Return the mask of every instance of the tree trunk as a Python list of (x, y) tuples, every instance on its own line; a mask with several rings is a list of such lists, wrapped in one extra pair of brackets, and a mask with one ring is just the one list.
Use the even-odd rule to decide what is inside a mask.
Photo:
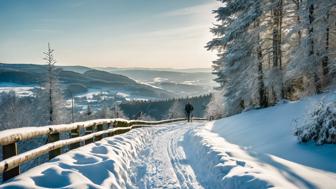
[(330, 31), (329, 20), (329, 12), (327, 13), (326, 22), (327, 26), (326, 30), (325, 39), (325, 49), (324, 56), (322, 60), (322, 71), (323, 83), (323, 87), (327, 86), (327, 85), (329, 81), (328, 75), (329, 75), (329, 42)]
[[(302, 0), (296, 0), (298, 1), (294, 1), (296, 7), (297, 17), (297, 25), (300, 25), (301, 24), (300, 11), (300, 7), (302, 3)], [(298, 37), (298, 48), (300, 48), (302, 36), (302, 32), (300, 29), (297, 33)]]
[(53, 101), (52, 96), (52, 85), (51, 70), (51, 65), (49, 68), (49, 120), (50, 124), (53, 124), (53, 104), (52, 99)]
[(281, 70), (282, 66), (282, 54), (281, 50), (282, 34), (281, 36), (282, 28), (282, 20), (283, 4), (282, 0), (278, 0), (277, 6), (273, 9), (273, 52), (273, 67), (280, 68)]
[(261, 48), (260, 50), (258, 46), (258, 83), (259, 101), (259, 106), (262, 107), (267, 107), (268, 105), (267, 98), (265, 93), (265, 89), (263, 73), (262, 61), (261, 60), (262, 55)]
[[(268, 103), (266, 93), (266, 88), (264, 82), (263, 63), (263, 57), (261, 41), (260, 32), (258, 32), (257, 37), (256, 43), (257, 43), (257, 52), (258, 70), (258, 75), (257, 80), (258, 86), (258, 98), (259, 107), (263, 108), (268, 106)], [(258, 30), (260, 27), (260, 20), (258, 19), (257, 18), (254, 24), (254, 28)]]
[(260, 37), (258, 33), (258, 43), (259, 43), (257, 48), (258, 66), (258, 83), (259, 101), (259, 106), (263, 108), (263, 107), (267, 107), (268, 105), (265, 89), (264, 78), (263, 68), (262, 57), (262, 49), (260, 43)]
[[(283, 7), (283, 2), (282, 0), (278, 0), (276, 7), (272, 10), (273, 12), (273, 32), (272, 41), (273, 63), (273, 67), (277, 72), (281, 72), (282, 68), (282, 53), (281, 49), (282, 41), (282, 27)], [(284, 92), (283, 88), (282, 75), (281, 73), (276, 73), (279, 74), (280, 78), (276, 78), (281, 80), (280, 83), (281, 81), (280, 91), (278, 91), (279, 95), (279, 97), (284, 98)], [(272, 98), (277, 101), (277, 94), (275, 91), (272, 93), (276, 95)], [(274, 85), (272, 88), (273, 88), (274, 91)]]
[[(311, 59), (312, 61), (316, 61), (314, 55), (315, 57), (315, 47), (313, 34), (314, 32), (314, 25), (313, 27), (314, 21), (315, 20), (314, 13), (315, 9), (314, 4), (313, 2), (310, 2), (309, 7), (309, 27), (308, 31), (309, 39), (310, 39), (309, 42), (310, 47), (309, 52), (309, 57), (313, 57)], [(312, 76), (313, 76), (314, 83), (315, 87), (315, 92), (317, 93), (321, 93), (321, 87), (320, 78), (317, 70), (311, 70), (314, 72)], [(315, 64), (316, 63), (312, 64), (315, 65)]]
[(313, 3), (309, 5), (309, 29), (308, 33), (310, 38), (310, 47), (309, 54), (310, 56), (314, 55), (314, 44), (313, 35), (314, 29), (313, 25), (314, 19), (314, 5)]

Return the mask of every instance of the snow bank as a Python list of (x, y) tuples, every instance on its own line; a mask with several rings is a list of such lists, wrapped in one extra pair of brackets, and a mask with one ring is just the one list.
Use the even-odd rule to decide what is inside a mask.
[(92, 188), (133, 188), (127, 183), (131, 183), (128, 176), (128, 172), (130, 161), (136, 157), (137, 153), (143, 146), (147, 137), (145, 137), (148, 133), (148, 129), (135, 129), (123, 135), (107, 138), (102, 140), (66, 153), (57, 157), (50, 161), (32, 169), (20, 175), (0, 186), (0, 188), (5, 188), (9, 187), (18, 188)]
[(264, 153), (269, 154), (294, 162), (311, 167), (332, 172), (336, 172), (336, 166), (335, 162), (336, 152), (336, 145), (328, 145), (318, 146), (312, 143), (304, 144), (299, 144), (297, 139), (294, 135), (294, 129), (296, 126), (296, 122), (303, 118), (309, 110), (313, 108), (322, 98), (327, 102), (336, 100), (336, 94), (328, 94), (307, 98), (301, 101), (287, 103), (265, 109), (249, 111), (214, 122), (209, 127), (213, 132), (218, 133), (221, 137), (225, 138), (228, 142), (236, 144), (243, 148), (259, 153)]
[(205, 129), (198, 129), (188, 133), (185, 142), (185, 146), (191, 146), (186, 152), (187, 156), (193, 163), (195, 172), (199, 175), (198, 179), (202, 184), (204, 186), (212, 186), (208, 188), (219, 188), (242, 189), (257, 188), (259, 189), (276, 187), (287, 188), (297, 188), (293, 183), (288, 182), (278, 173), (276, 169), (261, 163), (236, 145), (228, 143), (225, 139), (210, 131)]
[[(199, 176), (199, 180), (204, 186), (209, 185), (213, 188), (268, 188), (272, 187), (289, 188), (319, 188), (328, 189), (335, 188), (336, 180), (336, 166), (335, 162), (336, 152), (336, 145), (330, 145), (317, 146), (313, 144), (299, 144), (296, 138), (293, 134), (295, 120), (303, 116), (307, 109), (311, 108), (313, 104), (320, 100), (323, 96), (318, 96), (305, 99), (302, 101), (282, 104), (271, 108), (250, 111), (209, 123), (204, 127), (190, 131), (185, 137), (184, 145), (186, 150), (187, 157), (193, 162), (195, 173)], [(335, 95), (330, 95), (325, 97), (331, 101), (335, 99)]]
[(336, 178), (336, 174), (308, 167), (282, 159), (273, 155), (261, 154), (257, 154), (234, 144), (228, 142), (217, 134), (207, 129), (212, 126), (210, 122), (206, 128), (199, 128), (188, 133), (185, 139), (184, 144), (186, 151), (187, 157), (192, 162), (193, 168), (200, 182), (204, 186), (212, 186), (208, 188), (221, 188), (240, 189), (257, 188), (259, 189), (266, 188), (334, 188)]

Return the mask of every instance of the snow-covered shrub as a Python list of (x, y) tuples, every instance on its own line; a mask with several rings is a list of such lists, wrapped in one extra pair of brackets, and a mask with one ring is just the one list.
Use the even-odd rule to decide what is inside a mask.
[(119, 106), (117, 106), (117, 105), (111, 108), (104, 105), (103, 107), (95, 112), (94, 111), (90, 117), (90, 119), (104, 119), (121, 118), (128, 119), (127, 116), (125, 116), (123, 111), (121, 110)]
[(155, 119), (148, 115), (142, 112), (140, 112), (137, 117), (137, 120), (150, 121), (154, 121)]
[(224, 98), (220, 92), (217, 92), (213, 94), (211, 99), (209, 103), (206, 108), (206, 113), (208, 118), (214, 119), (218, 119), (223, 117), (225, 113), (224, 108)]
[(301, 124), (298, 124), (298, 126), (295, 130), (295, 134), (298, 138), (299, 141), (304, 143), (307, 142), (312, 141), (320, 145), (323, 144), (336, 144), (336, 103), (334, 102), (329, 103), (321, 102), (309, 113), (308, 113), (307, 117), (303, 119)]
[(169, 119), (180, 118), (185, 117), (184, 106), (185, 105), (181, 103), (183, 102), (177, 101), (175, 101), (171, 106), (168, 111), (167, 116), (166, 118)]

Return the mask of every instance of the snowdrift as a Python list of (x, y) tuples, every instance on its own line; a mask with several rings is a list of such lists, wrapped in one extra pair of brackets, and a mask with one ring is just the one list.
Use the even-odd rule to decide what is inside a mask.
[(315, 168), (332, 172), (336, 172), (336, 166), (335, 162), (336, 152), (336, 145), (325, 145), (319, 146), (312, 143), (304, 144), (299, 144), (297, 139), (294, 135), (294, 129), (297, 121), (300, 121), (322, 98), (327, 102), (336, 100), (336, 93), (332, 94), (322, 95), (313, 97), (309, 97), (301, 101), (287, 103), (265, 109), (249, 111), (244, 113), (214, 122), (209, 128), (216, 133), (227, 140), (228, 142), (236, 144), (248, 150), (258, 153), (270, 154), (290, 161)]
[(146, 142), (146, 136), (149, 132), (148, 128), (139, 130), (133, 130), (123, 135), (107, 138), (102, 140), (68, 152), (57, 157), (48, 162), (34, 168), (10, 180), (6, 183), (0, 186), (0, 188), (76, 188), (80, 189), (85, 188), (95, 188), (99, 189), (110, 188), (129, 188), (130, 179), (128, 175), (129, 163), (135, 158), (137, 153), (143, 146)]
[(335, 100), (335, 94), (330, 94), (326, 96), (318, 96), (307, 98), (301, 101), (284, 103), (283, 104), (265, 109), (248, 111), (237, 115), (212, 122), (207, 123), (205, 127), (194, 129), (187, 133), (184, 140), (187, 157), (197, 165), (193, 167), (197, 175), (203, 175), (197, 179), (205, 186), (213, 186), (210, 188), (270, 188), (274, 187), (287, 188), (335, 188), (336, 184), (336, 166), (335, 162), (336, 152), (336, 145), (328, 145), (318, 146), (312, 143), (304, 144), (299, 144), (297, 138), (292, 134), (297, 120), (301, 119), (310, 108), (323, 98), (327, 101)]

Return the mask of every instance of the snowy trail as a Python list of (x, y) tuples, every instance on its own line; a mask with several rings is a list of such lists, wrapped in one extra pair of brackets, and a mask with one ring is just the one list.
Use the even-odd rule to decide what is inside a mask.
[(0, 188), (81, 188), (95, 188), (99, 189), (112, 188), (195, 188), (203, 188), (198, 182), (195, 174), (186, 156), (182, 141), (186, 133), (205, 123), (203, 122), (188, 123), (184, 122), (178, 122), (155, 127), (135, 129), (124, 134), (108, 138), (102, 140), (68, 152), (57, 157), (50, 161), (25, 172), (6, 183), (0, 186)]
[[(212, 131), (215, 122), (197, 122), (191, 123), (180, 122), (151, 127), (135, 129), (121, 135), (110, 137), (68, 152), (57, 157), (50, 161), (25, 172), (1, 186), (0, 188), (36, 188), (40, 189), (49, 188), (81, 188), (103, 189), (108, 188), (127, 189), (168, 188), (195, 189), (204, 188), (215, 189), (219, 188), (240, 189), (256, 189), (277, 188), (294, 189), (298, 188), (317, 189), (333, 189), (336, 183), (336, 173), (314, 168), (286, 160), (274, 155), (260, 152), (256, 153), (251, 149), (231, 143), (217, 133)], [(247, 135), (240, 135), (238, 139), (243, 140)], [(227, 129), (229, 125), (223, 124), (222, 129)]]
[(202, 186), (197, 182), (195, 173), (194, 172), (186, 157), (183, 147), (181, 143), (186, 132), (201, 124), (201, 123), (186, 124), (179, 124), (169, 127), (164, 127), (157, 129), (153, 132), (153, 138), (144, 149), (140, 153), (138, 159), (131, 163), (133, 175), (132, 180), (135, 186), (142, 188), (202, 188)]

